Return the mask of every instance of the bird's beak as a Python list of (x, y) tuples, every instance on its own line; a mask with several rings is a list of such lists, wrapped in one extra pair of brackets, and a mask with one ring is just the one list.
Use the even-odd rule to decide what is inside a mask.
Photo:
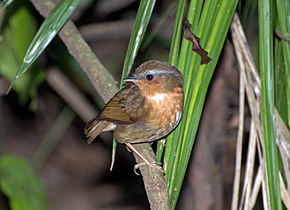
[(129, 76), (123, 79), (123, 80), (127, 82), (130, 82), (128, 81), (133, 82), (137, 80), (137, 79), (132, 76)]

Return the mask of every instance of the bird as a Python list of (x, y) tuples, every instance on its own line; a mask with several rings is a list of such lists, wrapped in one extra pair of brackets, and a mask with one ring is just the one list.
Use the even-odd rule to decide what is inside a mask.
[(136, 150), (132, 144), (150, 142), (160, 139), (168, 135), (178, 124), (181, 118), (183, 109), (184, 97), (183, 87), (184, 79), (182, 73), (175, 67), (165, 62), (155, 60), (151, 60), (142, 64), (136, 69), (134, 74), (124, 79), (126, 85), (111, 98), (100, 113), (86, 125), (84, 132), (88, 140), (89, 145), (101, 132), (113, 131), (117, 141), (126, 145), (142, 159), (144, 163), (152, 165), (145, 157)]

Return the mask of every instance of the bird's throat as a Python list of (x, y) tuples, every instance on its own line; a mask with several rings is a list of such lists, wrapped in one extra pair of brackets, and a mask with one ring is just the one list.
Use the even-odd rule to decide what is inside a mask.
[(180, 119), (183, 107), (183, 93), (181, 88), (181, 91), (174, 91), (166, 93), (156, 93), (155, 95), (146, 97), (146, 103), (150, 112), (148, 113), (148, 117), (147, 119), (153, 120), (155, 124), (162, 127), (163, 126), (170, 124), (171, 121), (173, 127), (177, 121), (178, 122)]
[(157, 103), (163, 103), (164, 100), (168, 100), (166, 99), (168, 96), (168, 94), (162, 93), (156, 93), (155, 95), (151, 96), (147, 96), (147, 100), (156, 102)]

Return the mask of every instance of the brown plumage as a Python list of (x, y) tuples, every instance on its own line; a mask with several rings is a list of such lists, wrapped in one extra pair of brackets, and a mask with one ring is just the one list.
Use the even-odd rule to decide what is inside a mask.
[(180, 120), (183, 108), (183, 77), (177, 68), (167, 63), (158, 61), (147, 61), (135, 70), (135, 74), (125, 79), (126, 83), (125, 87), (116, 94), (110, 100), (105, 106), (101, 113), (86, 126), (85, 133), (88, 139), (88, 143), (91, 143), (100, 133), (105, 131), (114, 130), (114, 134), (118, 142), (127, 144), (132, 143), (151, 142), (167, 135), (175, 128)]

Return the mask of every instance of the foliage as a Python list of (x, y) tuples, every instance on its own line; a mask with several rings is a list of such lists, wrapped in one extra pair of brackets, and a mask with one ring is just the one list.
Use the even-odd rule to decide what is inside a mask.
[[(26, 4), (22, 4), (18, 5), (12, 5), (15, 7), (8, 8), (7, 15), (10, 18), (5, 20), (2, 26), (0, 35), (3, 37), (3, 41), (0, 42), (0, 74), (6, 78), (10, 81), (12, 81), (28, 47), (32, 39), (36, 32), (37, 28), (36, 29), (37, 23)], [(31, 67), (31, 71), (27, 74), (23, 76), (20, 80), (15, 83), (14, 90), (18, 93), (19, 97), (19, 102), (23, 104), (28, 102), (29, 98), (31, 100), (30, 107), (31, 109), (35, 109), (37, 100), (37, 89), (39, 85), (44, 81), (45, 75), (43, 69), (36, 63)], [(1, 11), (4, 13), (4, 10)]]
[(11, 209), (14, 210), (43, 210), (48, 209), (48, 205), (46, 196), (42, 185), (38, 179), (35, 173), (27, 161), (23, 158), (18, 158), (8, 155), (3, 155), (0, 159), (0, 186), (3, 193), (8, 197)]
[[(275, 102), (274, 97), (275, 90), (274, 79), (274, 23), (276, 11), (272, 0), (263, 1), (258, 3), (259, 15), (259, 59), (261, 82), (261, 106), (263, 126), (263, 138), (265, 149), (266, 168), (268, 193), (269, 195), (270, 205), (271, 209), (282, 209), (282, 206), (279, 183), (279, 171), (280, 159), (278, 149), (276, 143), (276, 131), (274, 109)], [(282, 71), (278, 66), (285, 64), (285, 78), (276, 78), (278, 81), (282, 79), (286, 82), (286, 100), (288, 104), (288, 109), (285, 107), (279, 110), (282, 114), (283, 118), (287, 120), (287, 112), (289, 112), (289, 92), (289, 80), (290, 52), (289, 43), (282, 40), (282, 44), (284, 63), (283, 59), (276, 57), (280, 63), (276, 63), (277, 77), (282, 76), (277, 73)], [(287, 1), (280, 0), (282, 1), (276, 1), (276, 5), (278, 18), (278, 26), (282, 28), (283, 33), (287, 33), (286, 16)], [(279, 53), (279, 45), (276, 41), (278, 45), (276, 49)], [(281, 100), (278, 94), (277, 100)], [(280, 87), (276, 86), (277, 92)]]
[(34, 62), (60, 30), (68, 19), (71, 14), (77, 6), (81, 0), (63, 0), (57, 4), (57, 5), (51, 12), (45, 20), (32, 41), (27, 51), (19, 68), (11, 85), (13, 85), (14, 80), (18, 79)]
[[(181, 69), (184, 74), (186, 82), (184, 87), (185, 91), (185, 99), (184, 114), (180, 125), (167, 139), (167, 145), (165, 150), (164, 165), (166, 176), (169, 186), (169, 192), (172, 206), (175, 207), (186, 170), (200, 118), (209, 83), (212, 76), (225, 40), (231, 21), (233, 15), (237, 5), (238, 1), (197, 1), (193, 0), (190, 4), (187, 18), (192, 25), (192, 30), (201, 40), (201, 44), (209, 53), (209, 57), (213, 59), (209, 64), (204, 65), (200, 65), (201, 57), (195, 53), (192, 54), (191, 45), (187, 39), (183, 38), (179, 53), (170, 53), (178, 55), (170, 57), (170, 63), (176, 63), (178, 68)], [(180, 21), (182, 17), (175, 17), (178, 19), (175, 26), (177, 31), (181, 31)], [(179, 52), (176, 48), (171, 48), (171, 52)], [(183, 1), (180, 1), (179, 7), (184, 7)], [(173, 40), (180, 39), (179, 33)]]

